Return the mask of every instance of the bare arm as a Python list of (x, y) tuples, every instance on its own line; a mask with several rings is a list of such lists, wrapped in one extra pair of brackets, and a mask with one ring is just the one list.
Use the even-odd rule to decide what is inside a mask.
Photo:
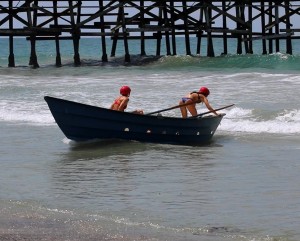
[(118, 109), (118, 111), (124, 111), (127, 106), (128, 102), (129, 102), (129, 98), (125, 97), (127, 98), (124, 98), (122, 99)]
[(206, 105), (207, 109), (211, 111), (216, 115), (217, 115), (219, 114), (215, 111), (214, 110), (210, 105), (207, 98), (205, 96), (201, 95), (200, 97), (202, 102)]

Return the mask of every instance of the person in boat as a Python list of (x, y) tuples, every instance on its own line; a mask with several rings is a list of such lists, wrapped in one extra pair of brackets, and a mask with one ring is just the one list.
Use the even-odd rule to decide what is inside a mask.
[[(110, 108), (110, 109), (118, 111), (120, 111), (124, 112), (128, 105), (130, 95), (131, 91), (131, 88), (128, 86), (122, 86), (120, 89), (120, 96), (115, 99)], [(131, 113), (142, 114), (143, 114), (143, 110), (136, 110)]]
[[(188, 114), (189, 111), (192, 116), (197, 116), (197, 112), (196, 105), (198, 103), (203, 103), (206, 105), (207, 109), (211, 111), (216, 115), (218, 115), (218, 114), (210, 105), (207, 98), (210, 93), (209, 89), (206, 87), (201, 87), (198, 92), (196, 91), (190, 93), (186, 96), (181, 99), (179, 103), (179, 105), (183, 105), (185, 106), (181, 106), (180, 109), (182, 116), (182, 118), (187, 118)], [(185, 105), (186, 104), (190, 104), (189, 105)]]

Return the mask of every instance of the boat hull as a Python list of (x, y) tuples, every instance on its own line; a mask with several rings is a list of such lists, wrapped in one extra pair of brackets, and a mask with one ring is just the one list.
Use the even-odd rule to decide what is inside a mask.
[(210, 141), (214, 134), (224, 115), (216, 116), (208, 116), (200, 118), (189, 118), (185, 119), (173, 117), (167, 117), (146, 115), (142, 115), (126, 112), (121, 112), (66, 100), (47, 96), (43, 97), (47, 103), (52, 114), (56, 122), (67, 138), (76, 141), (85, 141), (95, 139), (113, 139), (134, 140), (144, 142), (193, 145), (206, 143)]

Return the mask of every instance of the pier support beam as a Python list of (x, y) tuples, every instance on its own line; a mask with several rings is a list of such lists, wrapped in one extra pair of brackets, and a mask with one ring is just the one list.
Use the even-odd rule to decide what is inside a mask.
[(188, 28), (189, 28), (188, 24), (188, 20), (187, 5), (186, 0), (183, 0), (182, 2), (183, 14), (184, 18), (185, 34), (186, 53), (186, 55), (191, 55), (190, 41), (189, 32)]
[[(13, 37), (11, 34), (9, 37), (9, 52), (8, 63), (8, 67), (15, 67), (14, 49), (14, 44)], [(13, 30), (13, 21), (12, 14), (10, 14), (9, 17), (9, 28), (12, 32)], [(9, 1), (9, 12), (11, 13), (13, 5), (12, 6), (12, 1)]]
[(210, 10), (207, 5), (204, 10), (205, 20), (206, 20), (207, 34), (207, 56), (209, 57), (213, 57), (215, 56), (214, 51), (212, 36), (211, 27), (211, 10)]
[[(262, 33), (262, 37), (264, 37), (266, 36), (265, 23), (265, 9), (264, 2), (265, 1), (261, 0), (261, 23)], [(267, 54), (266, 41), (266, 39), (264, 38), (262, 40), (262, 54), (265, 55)]]
[[(100, 17), (101, 29), (101, 31), (100, 29), (102, 35), (101, 36), (102, 52), (102, 62), (107, 62), (108, 60), (107, 52), (106, 47), (105, 30), (104, 22), (105, 23), (104, 17), (102, 14)], [(100, 12), (104, 10), (103, 0), (99, 0), (99, 8)]]
[[(277, 4), (275, 7), (275, 34), (278, 35), (279, 35), (279, 8)], [(278, 38), (276, 39), (275, 40), (276, 52), (280, 52), (280, 43)]]
[(170, 18), (172, 30), (171, 29), (172, 43), (172, 49), (173, 55), (177, 55), (176, 42), (175, 26), (175, 22), (174, 20), (175, 16), (174, 7), (174, 2), (171, 0), (170, 3), (170, 10), (171, 14)]
[(14, 53), (13, 42), (13, 38), (11, 35), (9, 38), (9, 50), (10, 54), (9, 52), (8, 63), (8, 67), (15, 67), (15, 60)]
[[(74, 53), (74, 65), (76, 66), (80, 66), (81, 64), (80, 56), (79, 52), (80, 40), (80, 30), (77, 26), (75, 20), (75, 16), (73, 4), (73, 1), (67, 1), (69, 2), (69, 6), (70, 18), (72, 29), (71, 34), (72, 34)], [(77, 18), (77, 23), (81, 22), (80, 21), (81, 9), (81, 1), (78, 1)]]
[(76, 66), (80, 66), (81, 64), (80, 56), (79, 51), (79, 47), (80, 39), (78, 35), (79, 34), (74, 33), (73, 35), (73, 39), (74, 55), (74, 65)]
[(30, 56), (29, 65), (30, 65), (34, 68), (39, 68), (39, 65), (37, 60), (36, 49), (36, 43), (35, 36), (31, 36), (30, 39), (31, 48), (31, 52)]
[[(129, 63), (130, 61), (130, 57), (128, 43), (126, 27), (125, 14), (124, 8), (124, 4), (122, 4), (119, 9), (120, 9), (120, 15), (122, 16), (120, 16), (122, 20), (122, 28), (124, 44), (125, 54), (125, 62)], [(120, 2), (121, 4), (121, 1)]]
[[(59, 38), (57, 34), (55, 37), (56, 54), (56, 65), (57, 67), (61, 67), (62, 65), (61, 60), (60, 49)], [(54, 24), (55, 28), (59, 27), (58, 26), (58, 20), (57, 5), (57, 1), (53, 1), (53, 8)]]
[[(228, 47), (227, 34), (225, 31), (223, 34), (223, 53), (220, 55), (227, 55), (228, 53)], [(223, 29), (227, 29), (227, 19), (225, 14), (224, 13), (222, 18), (223, 24)], [(225, 12), (226, 12), (226, 0), (222, 0), (222, 11)]]
[[(245, 8), (245, 4), (241, 4), (240, 9), (240, 13), (241, 19), (244, 23), (245, 24), (241, 25), (241, 29), (245, 31), (249, 30), (249, 27), (247, 26), (246, 25)], [(247, 38), (247, 36), (248, 35), (245, 34), (241, 35), (241, 44), (245, 43), (244, 44), (245, 53), (248, 54), (249, 52), (249, 48), (248, 41), (244, 41), (243, 43), (242, 38)]]
[[(35, 33), (31, 33), (29, 40), (30, 39), (31, 50), (30, 53), (29, 65), (30, 65), (34, 68), (38, 68), (39, 66), (37, 59), (36, 50), (36, 33), (34, 32)], [(37, 10), (35, 7), (32, 11), (30, 4), (31, 6), (31, 1), (26, 1), (25, 4), (26, 4), (27, 14), (28, 24), (29, 28), (34, 27), (36, 27), (37, 21)], [(38, 1), (36, 0), (34, 2), (35, 5), (38, 5)], [(32, 15), (33, 13), (33, 17)]]
[[(241, 37), (239, 34), (237, 37), (237, 48), (236, 53), (238, 54), (242, 54), (242, 44)], [(239, 4), (235, 7), (236, 11), (236, 16), (239, 18), (241, 18), (241, 13), (240, 6)], [(235, 23), (237, 24), (236, 27), (237, 30), (241, 30), (240, 24), (239, 22)]]
[[(271, 24), (273, 21), (273, 10), (272, 1), (269, 1), (268, 6), (269, 4), (268, 20), (268, 24)], [(272, 54), (273, 52), (273, 39), (269, 39), (268, 43), (269, 45), (269, 54)], [(272, 35), (273, 33), (273, 28), (270, 28), (268, 32), (269, 35)]]
[[(202, 38), (203, 30), (202, 32), (201, 27), (198, 31), (197, 36), (197, 43), (196, 54), (200, 55), (201, 53), (201, 46)], [(203, 26), (203, 19), (204, 11), (203, 7), (200, 8), (199, 17), (199, 26)]]
[[(161, 31), (157, 31), (156, 40), (157, 40), (156, 43), (157, 41), (156, 50), (156, 56), (160, 56), (161, 54), (161, 43), (162, 35)], [(159, 19), (158, 24), (159, 27), (162, 27), (162, 10), (160, 7), (159, 10), (157, 11), (159, 11), (158, 15)]]
[[(167, 29), (169, 26), (169, 20), (168, 16), (167, 7), (165, 2), (161, 3), (163, 4), (163, 17), (165, 21), (164, 22), (164, 27)], [(170, 42), (169, 34), (169, 30), (167, 30), (165, 31), (165, 35), (166, 51), (166, 55), (171, 55)]]
[(252, 54), (253, 54), (253, 48), (252, 33), (252, 19), (253, 15), (252, 6), (252, 2), (250, 2), (248, 6), (248, 16), (249, 22), (248, 20), (249, 30), (249, 42), (248, 40), (249, 46), (249, 53)]
[(60, 51), (59, 41), (57, 38), (55, 42), (56, 44), (56, 67), (61, 67), (62, 65)]
[[(144, 28), (145, 27), (144, 16), (145, 18), (144, 14), (145, 16), (144, 9), (144, 0), (140, 0), (140, 5), (141, 9), (140, 12), (141, 16), (141, 20), (139, 26), (140, 28)], [(145, 56), (146, 55), (145, 46), (145, 33), (143, 32), (141, 32), (141, 37), (140, 54), (141, 56)]]
[[(289, 11), (290, 2), (291, 1), (287, 0), (285, 2), (285, 13), (287, 17), (286, 18), (286, 29), (287, 33), (290, 33), (291, 31), (290, 14)], [(287, 36), (286, 41), (286, 53), (288, 54), (292, 54), (293, 50), (292, 52), (292, 45), (291, 36), (289, 36), (291, 35)]]

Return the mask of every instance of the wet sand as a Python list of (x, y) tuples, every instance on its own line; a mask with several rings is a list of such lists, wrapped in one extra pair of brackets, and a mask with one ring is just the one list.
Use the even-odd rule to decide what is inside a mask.
[(0, 210), (0, 241), (66, 241), (68, 240), (73, 241), (84, 241), (103, 240), (112, 241), (110, 240), (119, 241), (130, 241), (135, 240), (139, 241), (152, 240), (156, 240), (158, 239), (148, 238), (143, 235), (132, 233), (126, 233), (128, 230), (122, 228), (116, 225), (116, 230), (100, 225), (98, 221), (93, 219), (82, 219), (68, 215), (58, 217), (50, 216), (39, 210), (30, 210), (30, 212), (18, 209), (4, 208)]

